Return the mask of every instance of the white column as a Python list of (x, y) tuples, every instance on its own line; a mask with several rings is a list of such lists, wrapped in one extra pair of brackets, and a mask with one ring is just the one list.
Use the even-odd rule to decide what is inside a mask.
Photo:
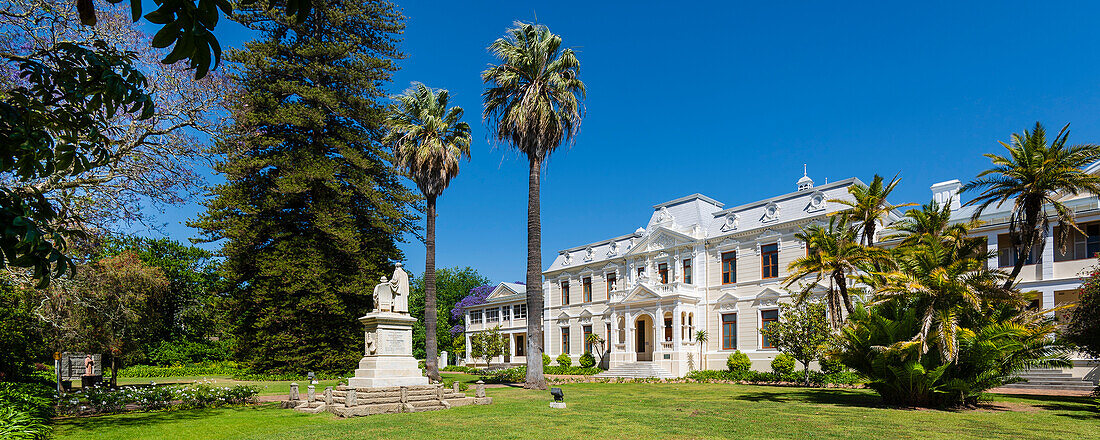
[(515, 334), (513, 333), (507, 333), (508, 345), (508, 349), (509, 357), (512, 358), (514, 363), (515, 351), (515, 342), (514, 338)]
[(998, 237), (996, 233), (991, 233), (987, 238), (987, 249), (993, 251), (993, 255), (988, 262), (988, 266), (990, 269), (994, 269), (998, 268), (999, 264), (999, 250)]
[(679, 307), (673, 307), (673, 351), (680, 351), (681, 349), (682, 330), (681, 326), (682, 324), (680, 315), (681, 311)]
[[(1040, 306), (1041, 309), (1050, 309), (1054, 307), (1055, 299), (1054, 289), (1052, 288), (1041, 289), (1040, 291), (1042, 299)], [(1054, 312), (1046, 313), (1046, 316), (1050, 317), (1054, 317)]]
[(636, 343), (633, 336), (634, 330), (634, 323), (629, 314), (627, 314), (624, 321), (625, 333), (625, 337), (626, 359), (629, 361), (636, 361)]
[[(664, 312), (662, 307), (658, 305), (656, 309), (656, 316), (653, 323), (654, 338), (654, 351), (655, 353), (664, 351), (663, 347), (664, 339)], [(660, 359), (655, 356), (655, 360)]]
[(472, 363), (472, 357), (471, 338), (469, 332), (465, 336), (466, 341), (465, 346), (465, 359), (467, 363)]
[(1053, 272), (1054, 254), (1055, 243), (1053, 241), (1053, 223), (1046, 228), (1045, 235), (1045, 245), (1042, 251), (1041, 258), (1041, 279), (1047, 280), (1055, 278)]

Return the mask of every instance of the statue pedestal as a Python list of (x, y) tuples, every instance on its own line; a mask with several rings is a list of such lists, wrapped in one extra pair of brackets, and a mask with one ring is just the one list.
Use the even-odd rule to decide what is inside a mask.
[(366, 388), (404, 386), (428, 385), (428, 378), (422, 375), (417, 361), (412, 355), (412, 328), (416, 319), (405, 313), (397, 313), (377, 310), (358, 319), (365, 325), (365, 355), (359, 363), (359, 368), (355, 370), (355, 376), (348, 379), (348, 386), (352, 388)]

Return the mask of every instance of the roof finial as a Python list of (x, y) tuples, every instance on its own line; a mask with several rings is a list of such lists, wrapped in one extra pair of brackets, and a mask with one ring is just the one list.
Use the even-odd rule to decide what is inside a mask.
[(807, 165), (808, 164), (804, 163), (804, 177), (808, 177), (807, 172)]

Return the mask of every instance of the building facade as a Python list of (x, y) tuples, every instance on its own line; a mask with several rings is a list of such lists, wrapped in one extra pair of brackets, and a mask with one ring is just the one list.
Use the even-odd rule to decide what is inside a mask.
[[(695, 194), (656, 205), (647, 224), (629, 234), (563, 250), (544, 272), (544, 351), (554, 358), (565, 352), (576, 362), (584, 352), (608, 352), (606, 367), (648, 361), (670, 376), (682, 376), (692, 369), (724, 369), (727, 357), (737, 349), (747, 354), (756, 370), (767, 370), (778, 351), (759, 330), (778, 319), (778, 303), (788, 301), (805, 285), (786, 285), (787, 266), (807, 253), (806, 244), (795, 237), (808, 223), (826, 222), (829, 215), (847, 208), (834, 200), (850, 200), (849, 187), (863, 182), (852, 178), (817, 186), (804, 175), (794, 192), (730, 208), (706, 195)], [(1064, 199), (1075, 212), (1084, 234), (1072, 231), (1065, 253), (1057, 250), (1054, 241), (1063, 232), (1056, 225), (1049, 228), (1046, 248), (1037, 251), (1019, 278), (1022, 291), (1036, 291), (1034, 306), (1045, 309), (1077, 301), (1083, 272), (1095, 265), (1094, 255), (1100, 251), (1100, 208), (1096, 195), (1087, 194)], [(525, 301), (523, 294), (500, 285), (485, 305), (467, 310), (467, 335), (498, 324), (514, 338), (525, 333), (526, 323), (504, 322), (498, 310), (488, 322), (488, 310), (512, 307)], [(1007, 235), (1010, 206), (990, 207), (980, 218), (984, 224), (972, 233), (987, 238), (989, 248), (998, 250), (997, 257), (989, 261), (991, 267), (1010, 267), (1014, 261)], [(960, 206), (959, 180), (932, 184), (932, 197), (939, 203), (951, 203), (954, 221), (970, 220), (975, 208)], [(1075, 376), (1097, 375), (1093, 362), (1079, 357)], [(585, 342), (589, 333), (600, 334), (606, 345), (597, 349)], [(884, 221), (888, 224), (901, 219), (901, 212), (894, 212)], [(810, 286), (811, 292), (825, 293), (827, 286)], [(706, 342), (698, 343), (696, 334), (706, 331)], [(515, 354), (501, 362), (522, 363)]]

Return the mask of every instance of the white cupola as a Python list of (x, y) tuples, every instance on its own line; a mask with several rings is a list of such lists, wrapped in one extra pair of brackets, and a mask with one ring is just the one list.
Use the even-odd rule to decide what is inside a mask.
[(808, 177), (807, 173), (806, 164), (804, 164), (804, 174), (797, 182), (797, 190), (800, 191), (808, 190), (813, 188), (813, 180)]

